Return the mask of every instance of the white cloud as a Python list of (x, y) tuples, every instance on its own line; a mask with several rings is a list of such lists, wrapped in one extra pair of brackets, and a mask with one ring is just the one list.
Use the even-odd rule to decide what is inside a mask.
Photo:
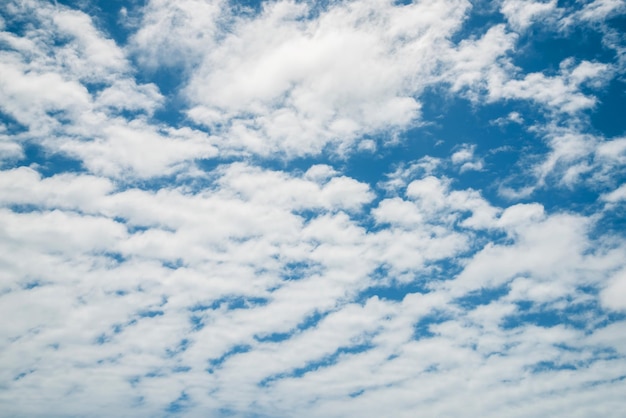
[(442, 163), (440, 159), (429, 156), (424, 156), (420, 160), (411, 162), (407, 168), (406, 164), (401, 164), (391, 173), (386, 174), (387, 180), (380, 182), (379, 186), (390, 192), (405, 188), (408, 183), (420, 174), (429, 175), (433, 174), (435, 171)]
[[(63, 6), (42, 6), (33, 1), (12, 6), (21, 18), (38, 25), (38, 29), (28, 29), (21, 38), (3, 33), (14, 48), (2, 52), (0, 100), (2, 110), (28, 129), (19, 136), (22, 142), (31, 141), (43, 146), (50, 152), (67, 154), (82, 161), (83, 165), (92, 172), (114, 177), (129, 176), (145, 177), (172, 173), (196, 159), (210, 158), (217, 154), (213, 139), (205, 133), (184, 127), (179, 129), (154, 125), (146, 120), (165, 100), (154, 84), (138, 84), (134, 79), (123, 50), (95, 28), (91, 18), (82, 12), (71, 10)], [(145, 115), (132, 120), (119, 115), (123, 111), (140, 112)]]
[(607, 308), (620, 311), (626, 310), (626, 271), (623, 270), (616, 273), (608, 282), (606, 288), (602, 292), (600, 296), (602, 302)]
[(159, 92), (157, 87), (153, 84), (137, 85), (134, 80), (125, 79), (117, 81), (111, 86), (105, 89), (98, 94), (96, 100), (96, 105), (117, 110), (129, 110), (134, 111), (139, 110), (143, 110), (150, 114), (163, 102), (163, 97)]
[[(191, 417), (232, 415), (303, 416), (444, 416), (618, 416), (624, 408), (624, 321), (612, 311), (623, 311), (626, 246), (622, 236), (603, 229), (604, 217), (624, 199), (624, 187), (618, 184), (626, 158), (624, 137), (608, 138), (590, 133), (584, 117), (597, 100), (592, 93), (621, 71), (618, 65), (567, 58), (556, 72), (515, 68), (517, 33), (565, 11), (550, 3), (505, 1), (501, 6), (509, 21), (458, 41), (472, 5), (465, 1), (419, 2), (403, 5), (390, 1), (358, 0), (316, 5), (286, 1), (264, 3), (260, 10), (233, 10), (220, 1), (187, 0), (173, 4), (158, 0), (125, 12), (128, 30), (138, 18), (128, 45), (118, 45), (97, 29), (92, 17), (64, 6), (33, 1), (11, 2), (0, 9), (26, 23), (21, 34), (1, 32), (0, 106), (7, 119), (1, 134), (0, 217), (0, 367), (0, 404), (8, 415), (40, 416), (50, 411), (63, 415), (161, 416), (176, 413)], [(474, 137), (462, 138), (439, 157), (427, 156), (419, 127), (405, 145), (399, 132), (420, 125), (422, 93), (431, 88), (450, 99), (469, 98), (477, 113), (503, 103), (506, 122), (523, 124), (538, 108), (548, 121), (529, 128), (549, 149), (530, 166), (532, 186), (512, 198), (528, 197), (535, 187), (587, 187), (601, 197), (581, 210), (531, 201), (500, 208), (488, 185), (482, 190), (454, 172), (482, 168)], [(184, 86), (171, 94), (190, 119), (173, 126), (154, 119), (160, 106), (171, 104), (155, 84), (138, 82), (164, 66), (176, 69)], [(374, 188), (347, 169), (354, 149), (391, 171)], [(619, 7), (595, 1), (581, 10), (610, 17)], [(46, 166), (58, 155), (75, 159), (79, 169), (69, 173), (62, 165)], [(41, 165), (28, 160), (14, 162), (32, 149), (36, 147)], [(605, 212), (594, 207), (607, 201)]]
[(445, 74), (445, 80), (451, 83), (452, 92), (456, 92), (468, 87), (474, 89), (478, 92), (486, 88), (492, 89), (486, 84), (491, 82), (493, 70), (507, 64), (504, 60), (507, 52), (514, 47), (517, 35), (506, 31), (505, 25), (497, 25), (492, 27), (480, 39), (466, 39), (460, 42), (457, 49), (450, 51), (449, 62), (450, 67), (449, 74)]
[(454, 152), (451, 157), (451, 160), (454, 165), (460, 165), (459, 171), (462, 172), (473, 170), (478, 171), (482, 170), (484, 164), (482, 160), (475, 158), (474, 153), (476, 147), (475, 145), (463, 144), (458, 151)]
[(626, 200), (626, 185), (621, 185), (621, 186), (609, 193), (602, 196), (602, 199), (606, 201), (611, 203), (618, 202), (622, 200)]
[[(204, 133), (186, 128), (177, 129), (154, 126), (139, 118), (129, 122), (121, 118), (100, 118), (92, 123), (74, 127), (79, 129), (75, 138), (64, 138), (60, 141), (47, 139), (43, 143), (52, 149), (56, 149), (80, 160), (91, 172), (117, 178), (128, 176), (149, 177), (171, 174), (179, 170), (181, 166), (195, 159), (208, 159), (218, 154), (213, 144), (214, 140)], [(90, 131), (99, 133), (90, 139), (85, 138)]]
[(55, 48), (55, 58), (60, 66), (73, 75), (77, 76), (81, 80), (96, 82), (114, 78), (117, 73), (128, 71), (128, 64), (122, 51), (113, 40), (104, 38), (102, 34), (95, 29), (91, 18), (82, 12), (56, 7), (53, 12), (47, 8), (40, 9), (36, 6), (40, 19), (46, 22), (50, 17), (55, 27), (50, 29), (55, 31), (53, 36), (60, 38), (68, 38), (72, 40), (64, 46)]
[(190, 0), (178, 1), (174, 3), (161, 0), (150, 0), (141, 11), (141, 19), (138, 30), (133, 36), (131, 42), (131, 51), (136, 54), (141, 64), (153, 69), (163, 66), (174, 66), (189, 67), (201, 61), (202, 52), (212, 48), (219, 26), (228, 4), (221, 0), (210, 1), (198, 0)]
[(189, 112), (190, 118), (209, 127), (224, 126), (225, 147), (250, 150), (255, 153), (285, 152), (289, 155), (317, 154), (327, 145), (337, 146), (340, 151), (350, 148), (358, 136), (386, 129), (403, 128), (415, 122), (419, 115), (421, 105), (415, 98), (432, 80), (438, 59), (436, 50), (446, 48), (446, 39), (459, 25), (468, 5), (458, 1), (440, 2), (436, 4), (418, 3), (398, 8), (390, 2), (357, 1), (344, 4), (334, 4), (310, 21), (304, 18), (309, 12), (305, 4), (282, 2), (266, 5), (261, 14), (253, 19), (242, 18), (235, 23), (230, 33), (214, 48), (208, 50), (201, 66), (193, 75), (186, 90), (192, 107)]
[[(580, 344), (573, 361), (582, 361), (592, 350), (579, 333), (561, 327), (500, 329), (503, 319), (516, 314), (515, 300), (552, 303), (572, 294), (577, 297), (575, 283), (592, 283), (622, 263), (624, 248), (612, 255), (585, 255), (590, 245), (585, 235), (586, 219), (563, 215), (547, 215), (540, 205), (519, 205), (499, 212), (471, 190), (453, 190), (446, 180), (429, 177), (409, 183), (406, 199), (386, 198), (371, 212), (379, 221), (392, 223), (392, 227), (368, 232), (345, 212), (328, 213), (369, 202), (371, 190), (325, 166), (313, 166), (301, 177), (235, 163), (220, 168), (211, 188), (189, 194), (178, 190), (117, 190), (111, 181), (88, 175), (58, 175), (44, 179), (28, 167), (1, 172), (3, 204), (45, 205), (50, 211), (17, 214), (5, 209), (0, 215), (5, 225), (2, 263), (22, 281), (11, 283), (2, 297), (13, 301), (2, 308), (21, 313), (29, 300), (46, 300), (3, 331), (14, 340), (3, 348), (13, 361), (5, 377), (23, 376), (10, 386), (16, 400), (47, 387), (47, 405), (57, 405), (55, 398), (77, 386), (80, 392), (66, 394), (66, 399), (98, 406), (117, 398), (121, 412), (138, 396), (144, 396), (142, 411), (162, 410), (184, 390), (194, 401), (190, 414), (225, 407), (244, 412), (256, 407), (278, 417), (312, 402), (308, 416), (349, 413), (365, 415), (379, 413), (375, 406), (382, 397), (396, 399), (400, 415), (420, 404), (436, 413), (451, 408), (427, 399), (457, 399), (454, 388), (472, 375), (478, 391), (496, 390), (504, 379), (512, 381), (504, 388), (508, 398), (539, 399), (529, 387), (562, 385), (563, 372), (528, 377), (529, 386), (518, 380), (523, 371), (542, 361), (568, 362), (554, 344)], [(411, 282), (432, 261), (453, 259), (466, 250), (471, 230), (451, 230), (453, 224), (474, 229), (504, 228), (513, 243), (490, 245), (463, 261), (461, 274), (433, 286), (429, 294), (410, 293), (398, 302), (369, 297), (362, 303), (352, 301), (356, 294), (370, 286), (394, 280)], [(508, 283), (511, 289), (505, 300), (467, 310), (454, 304), (453, 297)], [(618, 370), (614, 359), (610, 369), (579, 371), (580, 379), (566, 386), (577, 395), (590, 380), (610, 380)], [(416, 322), (439, 311), (442, 318), (428, 327), (434, 336), (413, 338)], [(286, 263), (303, 262), (302, 278), (280, 279)], [(323, 212), (306, 222), (293, 211), (319, 207)], [(43, 364), (65, 364), (69, 372), (61, 379)], [(310, 328), (297, 328), (317, 311), (324, 316)], [(470, 406), (478, 413), (502, 404), (495, 395), (486, 406)], [(228, 296), (242, 298), (242, 308), (228, 309)], [(373, 272), (380, 265), (388, 266), (388, 277), (377, 278)], [(330, 197), (325, 188), (341, 188), (340, 201)], [(274, 333), (286, 333), (285, 341), (262, 340)], [(112, 376), (102, 381), (88, 376), (105, 370)], [(593, 350), (613, 344), (594, 337)], [(430, 389), (416, 398), (414, 392), (428, 380)], [(237, 346), (249, 348), (216, 361)], [(77, 405), (76, 412), (89, 413), (91, 407)], [(123, 261), (116, 261), (107, 253), (120, 253)], [(202, 326), (195, 332), (191, 316)], [(37, 352), (47, 363), (34, 361)], [(162, 264), (182, 262), (173, 268)], [(185, 347), (175, 354), (183, 339)], [(38, 282), (28, 290), (29, 280)], [(188, 371), (175, 373), (176, 366)]]
[(557, 8), (557, 1), (553, 0), (548, 2), (538, 2), (522, 0), (505, 0), (502, 4), (501, 11), (506, 17), (509, 23), (513, 29), (519, 32), (523, 31), (529, 27), (535, 19), (546, 19), (546, 15), (548, 15), (555, 12)]
[(622, 13), (625, 11), (626, 7), (622, 1), (618, 0), (595, 0), (585, 5), (585, 6), (579, 13), (579, 18), (583, 20), (600, 21), (607, 18), (609, 15), (614, 14)]
[(594, 106), (596, 102), (595, 98), (587, 96), (579, 91), (579, 86), (588, 80), (592, 82), (605, 79), (603, 75), (608, 69), (607, 64), (593, 63), (583, 61), (577, 66), (572, 68), (570, 59), (561, 63), (561, 75), (552, 77), (547, 76), (541, 73), (530, 73), (520, 80), (513, 80), (501, 81), (502, 76), (497, 75), (489, 81), (489, 96), (491, 100), (510, 99), (518, 99), (531, 100), (546, 106), (551, 110), (556, 112), (573, 113)]

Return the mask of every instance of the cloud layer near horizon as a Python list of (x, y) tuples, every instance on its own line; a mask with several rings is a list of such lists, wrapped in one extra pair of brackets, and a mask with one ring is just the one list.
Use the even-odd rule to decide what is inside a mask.
[(626, 237), (624, 233), (626, 126), (618, 115), (625, 98), (624, 2), (607, 0), (568, 3), (515, 0), (472, 3), (460, 0), (401, 2), (375, 0), (241, 3), (218, 0), (147, 1), (145, 5), (21, 0), (0, 5), (0, 388), (0, 416), (160, 416), (323, 417), (506, 416), (619, 417), (626, 403)]

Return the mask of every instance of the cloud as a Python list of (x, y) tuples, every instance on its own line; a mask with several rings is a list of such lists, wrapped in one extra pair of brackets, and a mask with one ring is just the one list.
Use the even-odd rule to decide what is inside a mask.
[(622, 271), (615, 274), (610, 280), (606, 288), (601, 292), (601, 300), (604, 305), (610, 309), (617, 310), (622, 310), (626, 309), (626, 305), (624, 302), (624, 296), (626, 292), (626, 274)]
[[(436, 416), (618, 416), (622, 410), (626, 370), (623, 313), (626, 242), (621, 231), (626, 143), (618, 120), (605, 127), (606, 103), (620, 105), (617, 87), (623, 74), (618, 38), (612, 38), (609, 17), (621, 14), (621, 4), (603, 1), (558, 6), (556, 2), (504, 1), (494, 5), (461, 1), (405, 2), (355, 0), (324, 3), (273, 1), (245, 7), (219, 1), (188, 0), (174, 3), (153, 0), (141, 5), (130, 2), (111, 11), (28, 0), (0, 5), (0, 309), (0, 404), (5, 414), (32, 417), (53, 413), (65, 416), (233, 416), (311, 417)], [(538, 33), (558, 37), (564, 48), (553, 55)], [(578, 41), (592, 45), (597, 53), (576, 48)]]
[(480, 159), (475, 159), (474, 155), (475, 145), (463, 144), (460, 149), (452, 154), (451, 160), (454, 165), (460, 165), (459, 170), (461, 173), (470, 170), (474, 171), (479, 171), (483, 169), (483, 161)]
[(503, 99), (521, 99), (532, 100), (557, 112), (573, 113), (591, 107), (595, 106), (595, 99), (579, 92), (579, 85), (589, 79), (593, 80), (602, 77), (602, 73), (608, 70), (608, 65), (584, 61), (575, 67), (571, 68), (571, 61), (567, 60), (561, 63), (562, 76), (548, 77), (540, 73), (532, 73), (527, 75), (521, 80), (508, 80), (503, 83), (494, 77), (490, 87), (490, 100)]
[(609, 193), (602, 196), (603, 200), (607, 201), (612, 203), (621, 201), (622, 200), (626, 200), (626, 186), (624, 185), (623, 185)]
[(615, 0), (595, 0), (583, 6), (584, 7), (579, 13), (581, 19), (595, 21), (606, 19), (609, 15), (614, 14), (623, 13), (625, 8), (623, 3)]
[(131, 51), (137, 57), (140, 64), (153, 70), (161, 66), (178, 66), (185, 68), (198, 64), (204, 50), (210, 49), (213, 45), (222, 21), (228, 21), (228, 16), (226, 3), (220, 0), (214, 1), (188, 0), (174, 3), (160, 0), (151, 0), (145, 4), (141, 10), (137, 31), (132, 35), (130, 43)]
[(438, 60), (436, 51), (447, 49), (447, 38), (457, 29), (468, 6), (464, 2), (452, 1), (434, 4), (416, 3), (399, 8), (390, 2), (376, 3), (357, 1), (322, 9), (314, 18), (306, 19), (311, 12), (305, 3), (281, 2), (264, 6), (260, 14), (253, 19), (241, 18), (234, 25), (231, 32), (214, 48), (208, 50), (199, 69), (193, 73), (186, 90), (191, 107), (188, 114), (195, 121), (212, 129), (219, 126), (228, 140), (224, 146), (266, 155), (271, 152), (283, 152), (289, 155), (317, 154), (329, 144), (341, 150), (349, 149), (360, 135), (378, 132), (383, 129), (401, 129), (415, 123), (419, 117), (421, 105), (416, 97), (432, 81)]
[(557, 1), (542, 2), (538, 2), (519, 0), (507, 0), (502, 3), (501, 11), (506, 17), (509, 23), (514, 30), (521, 32), (527, 29), (536, 19), (541, 18), (546, 19), (547, 15), (555, 12), (557, 8)]

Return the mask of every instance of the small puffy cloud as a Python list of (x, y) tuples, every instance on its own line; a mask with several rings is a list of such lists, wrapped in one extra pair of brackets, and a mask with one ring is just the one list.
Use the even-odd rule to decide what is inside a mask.
[(390, 192), (396, 191), (400, 189), (405, 188), (410, 181), (421, 175), (429, 175), (433, 174), (435, 170), (441, 166), (442, 162), (440, 159), (426, 155), (417, 161), (413, 161), (407, 164), (401, 164), (392, 172), (386, 174), (387, 180), (380, 182), (379, 186)]
[(357, 147), (359, 151), (375, 152), (377, 148), (376, 142), (373, 140), (369, 139), (365, 139), (365, 140), (360, 141)]
[(324, 181), (333, 176), (337, 173), (335, 169), (329, 165), (323, 164), (317, 164), (312, 166), (304, 173), (304, 177), (311, 180), (319, 182)]
[(508, 115), (504, 117), (500, 117), (492, 121), (491, 123), (495, 125), (503, 127), (511, 123), (519, 124), (520, 125), (524, 123), (524, 120), (522, 116), (519, 112), (513, 111), (508, 114)]
[(524, 0), (505, 0), (502, 4), (500, 11), (504, 14), (508, 21), (510, 26), (515, 30), (519, 32), (523, 31), (527, 28), (537, 19), (545, 19), (547, 15), (551, 14), (557, 10), (557, 1), (553, 0), (546, 2), (539, 2)]
[(609, 309), (618, 311), (622, 311), (626, 310), (626, 270), (621, 270), (612, 276), (607, 282), (606, 286), (602, 291), (600, 295), (601, 301), (604, 306)]
[(602, 200), (603, 200), (610, 203), (614, 203), (619, 202), (623, 200), (626, 200), (626, 184), (624, 184), (609, 193), (602, 195)]
[(501, 215), (498, 221), (498, 226), (509, 229), (510, 228), (515, 228), (521, 225), (527, 225), (542, 220), (545, 216), (543, 207), (539, 204), (534, 203), (532, 204), (518, 204), (507, 208)]
[(474, 153), (476, 147), (475, 145), (463, 144), (458, 151), (454, 152), (451, 157), (451, 160), (453, 164), (460, 167), (459, 169), (461, 173), (467, 171), (479, 171), (483, 169), (483, 160), (475, 158)]

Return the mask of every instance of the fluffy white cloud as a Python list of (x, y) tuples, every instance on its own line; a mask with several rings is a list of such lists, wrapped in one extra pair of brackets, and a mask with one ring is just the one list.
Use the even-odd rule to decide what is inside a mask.
[[(621, 64), (566, 58), (556, 70), (517, 68), (517, 40), (531, 27), (564, 15), (559, 31), (576, 22), (598, 21), (622, 10), (615, 2), (593, 1), (574, 11), (556, 4), (508, 0), (496, 5), (507, 20), (466, 36), (471, 3), (459, 0), (402, 4), (393, 1), (357, 0), (321, 4), (287, 1), (263, 2), (258, 10), (219, 1), (186, 0), (174, 3), (156, 0), (125, 12), (128, 45), (118, 45), (84, 12), (33, 0), (2, 4), (0, 43), (0, 318), (0, 406), (7, 415), (154, 416), (268, 416), (343, 417), (414, 416), (416, 410), (427, 416), (618, 416), (622, 410), (626, 371), (623, 322), (626, 241), (603, 223), (626, 197), (621, 181), (626, 157), (626, 140), (592, 132), (586, 117)], [(525, 202), (502, 203), (488, 183), (494, 149), (485, 151), (471, 130), (458, 129), (453, 146), (429, 149), (421, 128), (437, 121), (422, 120), (422, 105), (430, 93), (440, 95), (443, 102), (468, 99), (476, 112), (505, 105), (487, 116), (507, 136), (511, 127), (534, 134), (522, 145), (547, 148), (525, 168), (526, 182), (513, 198), (526, 194)], [(555, 185), (591, 190), (600, 198), (571, 208), (529, 199), (533, 190), (552, 191)], [(166, 67), (179, 76), (169, 97), (144, 79)], [(158, 110), (174, 105), (186, 117), (175, 124), (160, 120)], [(471, 183), (457, 173), (476, 169), (487, 181)], [(349, 165), (354, 150), (369, 158), (356, 168)], [(72, 168), (52, 162), (58, 156), (76, 162)], [(23, 31), (8, 31), (13, 22), (24, 22)], [(402, 158), (390, 162), (391, 144)], [(398, 134), (412, 127), (409, 140)], [(537, 121), (527, 107), (543, 115)]]
[(489, 84), (489, 92), (490, 100), (511, 99), (520, 99), (531, 100), (546, 106), (551, 110), (557, 112), (573, 113), (594, 106), (596, 102), (594, 98), (580, 92), (580, 85), (585, 82), (596, 82), (601, 83), (605, 79), (604, 74), (608, 69), (607, 64), (583, 62), (573, 68), (571, 60), (567, 60), (561, 63), (561, 76), (548, 77), (541, 73), (530, 73), (520, 80), (502, 80), (503, 74), (493, 74)]
[(602, 290), (601, 299), (602, 303), (610, 309), (621, 311), (626, 310), (626, 272), (623, 270), (616, 273), (610, 280), (606, 288)]
[(390, 2), (356, 1), (334, 5), (310, 20), (305, 18), (312, 12), (306, 3), (278, 2), (265, 4), (261, 13), (253, 19), (241, 18), (235, 22), (230, 33), (215, 48), (207, 49), (202, 65), (193, 74), (186, 91), (192, 105), (189, 114), (192, 119), (210, 128), (221, 127), (225, 140), (224, 146), (248, 150), (265, 155), (271, 152), (284, 152), (290, 155), (318, 153), (329, 143), (341, 150), (351, 147), (358, 136), (386, 129), (403, 128), (415, 122), (419, 115), (420, 105), (416, 97), (433, 79), (439, 59), (438, 52), (446, 49), (449, 36), (458, 28), (468, 4), (461, 1), (447, 1), (434, 4), (422, 2), (399, 7)]
[(203, 53), (213, 47), (219, 27), (228, 16), (227, 9), (229, 5), (221, 0), (210, 1), (200, 0), (192, 0), (178, 1), (174, 3), (162, 0), (150, 0), (142, 9), (138, 31), (132, 37), (130, 44), (132, 53), (138, 57), (140, 64), (154, 69), (160, 66), (178, 66), (184, 68), (196, 64), (201, 60)]
[(465, 171), (474, 170), (479, 171), (483, 169), (483, 160), (475, 158), (474, 153), (476, 146), (474, 145), (463, 144), (458, 151), (454, 152), (451, 157), (451, 160), (454, 165), (460, 165), (459, 169), (461, 173)]
[(501, 11), (506, 17), (512, 28), (518, 31), (523, 31), (529, 27), (535, 19), (544, 19), (551, 13), (555, 12), (557, 4), (557, 0), (553, 0), (548, 2), (538, 2), (523, 0), (505, 0), (502, 4)]

